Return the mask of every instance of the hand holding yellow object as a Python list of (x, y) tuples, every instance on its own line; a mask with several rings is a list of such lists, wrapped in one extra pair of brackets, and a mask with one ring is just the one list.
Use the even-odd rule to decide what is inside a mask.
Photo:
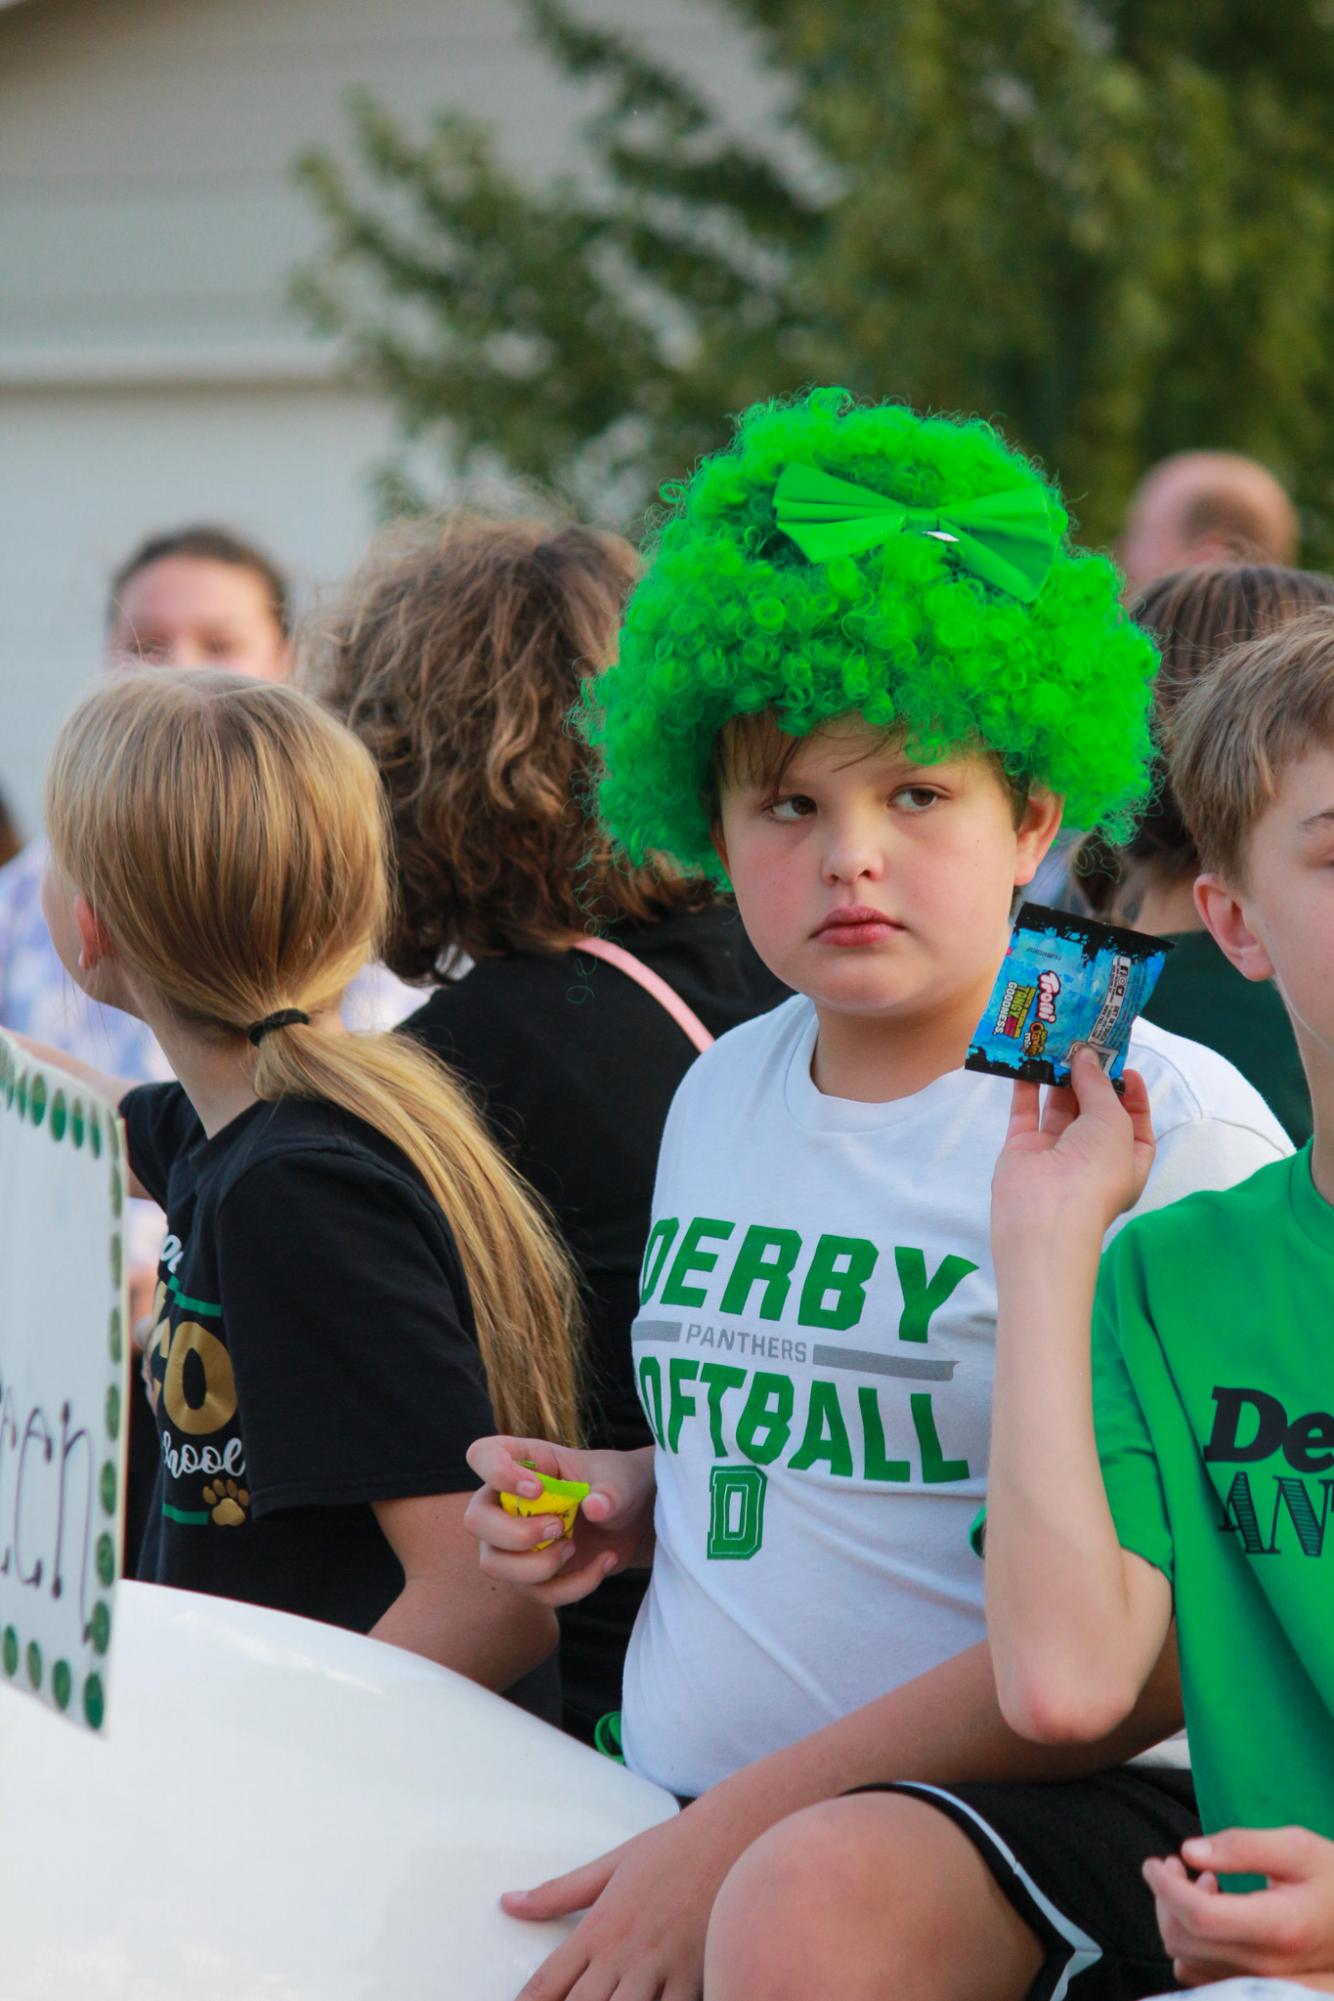
[[(503, 1510), (512, 1516), (527, 1518), (548, 1514), (562, 1523), (562, 1534), (566, 1539), (572, 1536), (580, 1505), (590, 1491), (589, 1483), (563, 1480), (537, 1472), (532, 1460), (523, 1460), (523, 1464), (532, 1471), (544, 1490), (542, 1495), (534, 1498), (522, 1497), (507, 1491), (499, 1492)], [(546, 1550), (557, 1538), (549, 1538), (533, 1546), (537, 1550)]]

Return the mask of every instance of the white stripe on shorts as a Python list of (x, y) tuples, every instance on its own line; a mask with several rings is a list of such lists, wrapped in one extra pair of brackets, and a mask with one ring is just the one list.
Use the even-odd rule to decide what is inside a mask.
[(1050, 2001), (1063, 2001), (1071, 1982), (1102, 1958), (1101, 1947), (1071, 1919), (1058, 1909), (1018, 1861), (1006, 1842), (976, 1810), (947, 1789), (919, 1782), (896, 1782), (895, 1790), (949, 1801), (953, 1809), (973, 1822), (1023, 1885), (1031, 1899), (1070, 1948), (1070, 1955), (1050, 1996)]

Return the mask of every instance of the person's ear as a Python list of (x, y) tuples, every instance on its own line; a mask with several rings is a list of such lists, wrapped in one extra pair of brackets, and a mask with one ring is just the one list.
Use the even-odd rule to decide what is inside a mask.
[(83, 894), (77, 894), (74, 900), (74, 916), (80, 942), (79, 964), (81, 972), (92, 973), (103, 961), (115, 957), (114, 947), (107, 931)]
[(1196, 879), (1193, 890), (1196, 907), (1205, 927), (1233, 966), (1248, 980), (1259, 982), (1274, 978), (1274, 967), (1262, 940), (1248, 922), (1243, 901), (1234, 886), (1216, 873), (1204, 873)]
[(1016, 851), (1014, 887), (1022, 887), (1030, 882), (1050, 849), (1060, 828), (1065, 804), (1063, 796), (1042, 788), (1035, 788), (1029, 793), (1016, 829)]

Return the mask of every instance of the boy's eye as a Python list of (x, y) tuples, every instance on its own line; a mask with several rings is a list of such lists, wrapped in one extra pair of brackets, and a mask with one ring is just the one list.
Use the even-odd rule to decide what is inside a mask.
[(892, 803), (902, 809), (912, 813), (923, 813), (939, 802), (941, 794), (932, 787), (917, 785), (902, 787), (892, 795)]
[(773, 801), (767, 809), (771, 817), (781, 822), (791, 822), (807, 817), (816, 811), (815, 803), (809, 796), (797, 794), (783, 797)]

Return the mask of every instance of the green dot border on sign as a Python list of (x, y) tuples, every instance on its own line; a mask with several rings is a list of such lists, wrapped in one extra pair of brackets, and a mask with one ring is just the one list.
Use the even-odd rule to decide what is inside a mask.
[(93, 1730), (100, 1729), (105, 1715), (105, 1693), (101, 1677), (98, 1673), (93, 1672), (86, 1677), (83, 1690), (83, 1708), (86, 1721)]
[[(107, 1703), (105, 1675), (114, 1617), (114, 1588), (121, 1570), (113, 1525), (99, 1531), (94, 1547), (95, 1575), (101, 1594), (94, 1603), (85, 1636), (88, 1655), (46, 1659), (38, 1639), (24, 1639), (20, 1628), (12, 1623), (0, 1628), (0, 1677), (29, 1690), (61, 1713), (78, 1716), (95, 1732), (104, 1727)], [(68, 1142), (78, 1151), (86, 1140), (93, 1158), (102, 1159), (104, 1144), (109, 1162), (107, 1199), (117, 1226), (123, 1220), (127, 1193), (117, 1118), (40, 1068), (24, 1066), (21, 1055), (0, 1039), (0, 1108), (13, 1110), (36, 1130), (46, 1124), (54, 1144)], [(114, 1523), (121, 1492), (120, 1455), (127, 1413), (124, 1367), (127, 1346), (124, 1296), (124, 1253), (120, 1227), (110, 1233), (108, 1271), (112, 1292), (106, 1325), (108, 1377), (103, 1412), (108, 1453), (99, 1470), (98, 1489), (102, 1511)]]
[(110, 1642), (111, 1626), (111, 1609), (105, 1601), (100, 1600), (94, 1605), (89, 1622), (89, 1636), (93, 1646), (98, 1655), (105, 1655)]

